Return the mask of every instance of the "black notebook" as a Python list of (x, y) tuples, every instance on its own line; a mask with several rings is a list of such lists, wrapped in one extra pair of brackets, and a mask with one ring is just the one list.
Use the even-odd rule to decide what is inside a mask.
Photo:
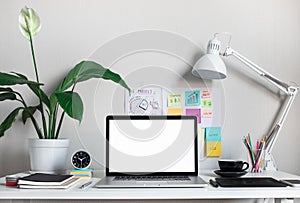
[(224, 187), (285, 187), (289, 185), (274, 179), (270, 177), (250, 177), (248, 178), (216, 178), (216, 182), (217, 182), (219, 186)]
[(66, 182), (67, 182), (73, 178), (73, 175), (62, 175), (50, 174), (40, 173), (36, 173), (25, 177), (23, 177), (18, 180), (18, 184), (21, 185), (61, 185)]

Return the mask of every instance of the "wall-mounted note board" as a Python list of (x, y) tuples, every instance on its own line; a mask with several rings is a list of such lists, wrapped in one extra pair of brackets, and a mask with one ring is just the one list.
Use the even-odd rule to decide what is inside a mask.
[[(198, 129), (205, 132), (211, 128), (219, 128), (221, 131), (222, 116), (221, 110), (222, 106), (222, 99), (221, 94), (218, 88), (210, 88), (212, 89), (204, 88), (193, 89), (179, 88), (174, 88), (166, 89), (159, 87), (147, 87), (143, 88), (133, 89), (130, 95), (126, 93), (125, 100), (125, 114), (132, 115), (194, 115), (197, 117)], [(217, 144), (208, 139), (206, 141), (206, 156), (221, 156), (221, 132), (220, 132)]]

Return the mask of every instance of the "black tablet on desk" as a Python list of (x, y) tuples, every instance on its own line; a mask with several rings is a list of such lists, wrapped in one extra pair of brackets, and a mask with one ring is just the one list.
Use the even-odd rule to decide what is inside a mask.
[(219, 186), (224, 187), (284, 187), (288, 186), (286, 183), (278, 181), (273, 178), (269, 177), (251, 177), (247, 178), (216, 178), (216, 182), (217, 182)]
[(292, 187), (300, 187), (300, 180), (298, 179), (283, 179), (285, 180), (280, 180), (283, 182), (287, 184)]

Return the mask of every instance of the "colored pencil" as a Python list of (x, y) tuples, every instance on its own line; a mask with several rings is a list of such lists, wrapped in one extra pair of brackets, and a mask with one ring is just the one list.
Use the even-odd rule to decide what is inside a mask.
[(262, 165), (262, 161), (263, 151), (265, 147), (265, 143), (266, 137), (265, 139), (264, 135), (261, 141), (257, 140), (256, 142), (255, 149), (254, 146), (253, 147), (252, 142), (250, 134), (248, 132), (248, 135), (244, 136), (242, 140), (247, 149), (250, 159), (252, 165), (252, 169), (251, 171), (255, 172), (259, 172), (261, 169)]

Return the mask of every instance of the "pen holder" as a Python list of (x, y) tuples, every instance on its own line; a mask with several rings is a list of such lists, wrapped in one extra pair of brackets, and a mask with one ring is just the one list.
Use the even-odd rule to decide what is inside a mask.
[(243, 142), (248, 152), (249, 159), (250, 159), (249, 163), (251, 163), (252, 167), (251, 172), (255, 172), (256, 173), (261, 172), (265, 165), (265, 137), (263, 137), (261, 141), (257, 140), (255, 143), (251, 141), (250, 135), (248, 132), (248, 135), (244, 137), (243, 138)]
[(265, 159), (265, 150), (261, 149), (257, 149), (259, 150), (251, 150), (251, 153), (248, 153), (249, 158), (249, 162), (251, 165), (252, 166), (250, 171), (254, 173), (258, 173), (263, 171)]

